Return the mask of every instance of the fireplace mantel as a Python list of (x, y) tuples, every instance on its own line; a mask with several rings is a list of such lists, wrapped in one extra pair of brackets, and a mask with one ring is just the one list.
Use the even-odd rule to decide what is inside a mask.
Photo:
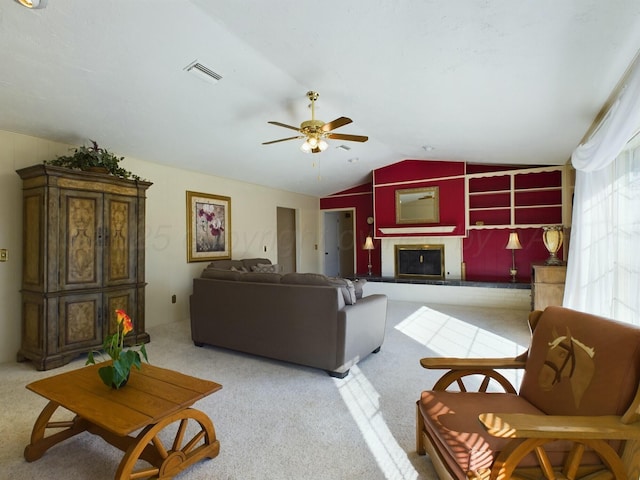
[(454, 231), (456, 227), (454, 226), (415, 226), (413, 227), (393, 227), (377, 228), (380, 232), (386, 235), (396, 235), (419, 234), (426, 234), (430, 235), (439, 234), (446, 234), (450, 233)]

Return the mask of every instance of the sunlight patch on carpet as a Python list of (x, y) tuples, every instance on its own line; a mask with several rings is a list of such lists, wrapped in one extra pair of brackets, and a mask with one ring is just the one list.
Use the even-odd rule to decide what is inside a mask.
[(400, 446), (393, 436), (382, 415), (379, 403), (379, 394), (359, 368), (355, 365), (351, 367), (349, 375), (343, 379), (333, 379), (344, 401), (361, 432), (381, 471), (387, 480), (414, 480), (418, 478), (418, 474), (409, 460), (406, 453)]
[[(489, 358), (514, 357), (524, 352), (527, 348), (510, 340), (441, 312), (422, 306), (395, 326), (396, 329), (433, 351), (437, 356), (467, 358)], [(519, 385), (523, 372), (514, 370), (500, 370), (500, 372), (515, 385)]]

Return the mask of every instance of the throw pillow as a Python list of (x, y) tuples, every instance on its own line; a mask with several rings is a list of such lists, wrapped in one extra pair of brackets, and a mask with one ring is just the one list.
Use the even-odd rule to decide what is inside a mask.
[(361, 299), (363, 296), (363, 288), (367, 281), (366, 279), (357, 279), (353, 282), (355, 291), (356, 299)]
[(252, 272), (263, 273), (278, 273), (278, 265), (276, 264), (262, 264), (260, 263), (256, 265), (251, 267)]
[(354, 285), (352, 281), (347, 279), (336, 277), (332, 277), (330, 280), (330, 284), (339, 288), (343, 296), (346, 305), (354, 305), (356, 302), (356, 294)]

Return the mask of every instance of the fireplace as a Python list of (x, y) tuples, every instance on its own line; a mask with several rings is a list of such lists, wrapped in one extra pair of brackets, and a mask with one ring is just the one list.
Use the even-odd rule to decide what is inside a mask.
[(432, 245), (395, 245), (395, 267), (396, 277), (405, 278), (445, 279), (444, 258), (444, 245), (440, 244)]

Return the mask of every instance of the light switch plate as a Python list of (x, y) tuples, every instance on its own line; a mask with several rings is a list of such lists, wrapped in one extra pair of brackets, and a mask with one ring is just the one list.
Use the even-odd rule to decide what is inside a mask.
[(8, 258), (8, 250), (6, 249), (0, 249), (0, 262), (6, 262)]

